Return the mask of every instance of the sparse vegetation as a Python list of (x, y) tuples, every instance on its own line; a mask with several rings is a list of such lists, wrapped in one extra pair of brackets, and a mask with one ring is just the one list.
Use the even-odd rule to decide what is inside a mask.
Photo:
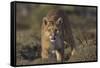
[[(96, 49), (97, 45), (96, 40), (96, 8), (94, 7), (84, 7), (87, 9), (83, 11), (84, 6), (83, 8), (77, 6), (77, 10), (75, 6), (70, 6), (72, 8), (68, 8), (69, 6), (60, 6), (58, 7), (54, 5), (55, 6), (50, 5), (46, 6), (47, 5), (39, 5), (33, 4), (29, 5), (25, 4), (17, 4), (17, 17), (16, 22), (17, 26), (16, 33), (16, 55), (17, 65), (25, 65), (36, 64), (51, 63), (48, 61), (43, 61), (40, 56), (41, 54), (41, 28), (42, 18), (46, 15), (48, 11), (54, 8), (61, 8), (67, 12), (65, 13), (68, 13), (69, 20), (71, 24), (74, 38), (76, 45), (76, 50), (74, 55), (68, 58), (68, 54), (70, 50), (70, 47), (68, 47), (64, 49), (65, 53), (65, 61), (63, 62), (70, 62), (87, 61), (93, 61), (97, 60)], [(92, 12), (90, 11), (91, 9), (92, 11)], [(92, 14), (93, 13), (95, 14)]]

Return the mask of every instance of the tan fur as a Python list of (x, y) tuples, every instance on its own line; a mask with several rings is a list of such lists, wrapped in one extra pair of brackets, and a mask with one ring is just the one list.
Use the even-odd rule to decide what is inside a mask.
[[(74, 46), (74, 42), (73, 38), (70, 24), (68, 20), (66, 12), (65, 12), (62, 10), (54, 9), (56, 10), (50, 10), (52, 11), (48, 12), (47, 16), (43, 18), (43, 21), (41, 31), (41, 43), (42, 47), (41, 45), (42, 49), (41, 55), (43, 59), (48, 59), (49, 55), (49, 51), (48, 53), (50, 46), (50, 36), (55, 32), (53, 31), (58, 30), (58, 34), (59, 34), (65, 38), (61, 39), (61, 42), (63, 42), (63, 44), (59, 46), (62, 46), (60, 47), (60, 51), (55, 50), (55, 53), (57, 58), (55, 58), (59, 61), (62, 61), (60, 60), (64, 59), (64, 45), (62, 45), (66, 42), (65, 41), (69, 44), (70, 44), (70, 45), (73, 51)], [(61, 24), (57, 24), (57, 21), (61, 22), (59, 23)]]

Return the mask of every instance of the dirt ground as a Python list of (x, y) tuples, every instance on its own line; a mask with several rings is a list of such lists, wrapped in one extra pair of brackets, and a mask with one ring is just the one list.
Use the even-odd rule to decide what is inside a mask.
[[(70, 50), (70, 48), (66, 48), (64, 49), (65, 53), (64, 57), (68, 59), (65, 59), (64, 63), (65, 61), (66, 63), (71, 62), (75, 62), (90, 61), (96, 61), (97, 59), (97, 54), (96, 50), (97, 52), (96, 39), (94, 37), (90, 37), (89, 39), (89, 36), (87, 40), (84, 40), (83, 38), (82, 42), (78, 42), (80, 41), (77, 39), (75, 39), (76, 43), (76, 47), (73, 55), (72, 55), (68, 58), (68, 54)], [(34, 49), (35, 45), (33, 48), (33, 43), (32, 42), (33, 41), (29, 42), (26, 44), (27, 43), (24, 44), (23, 45), (22, 48), (18, 46), (19, 48), (16, 50), (18, 51), (17, 54), (17, 65), (25, 65), (40, 64), (45, 64), (52, 63), (50, 61), (46, 60), (42, 60), (40, 56), (40, 52), (36, 57), (33, 56), (37, 55), (34, 53), (37, 53), (38, 50), (35, 51)], [(41, 44), (38, 43), (34, 43), (39, 45)], [(62, 63), (60, 62), (53, 62), (56, 63)], [(28, 45), (32, 45), (28, 47), (27, 48)], [(22, 44), (18, 44), (18, 45), (22, 45)], [(92, 33), (95, 32), (94, 30)]]

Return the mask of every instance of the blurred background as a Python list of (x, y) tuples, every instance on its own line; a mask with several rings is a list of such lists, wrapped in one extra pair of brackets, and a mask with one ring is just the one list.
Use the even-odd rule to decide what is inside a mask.
[[(71, 62), (88, 61), (95, 61), (97, 60), (96, 51), (96, 33), (97, 23), (96, 19), (97, 9), (96, 7), (76, 6), (70, 6), (52, 5), (36, 4), (17, 3), (16, 4), (16, 55), (17, 65), (24, 65), (37, 64), (50, 63), (48, 62), (42, 61), (40, 57), (41, 53), (41, 36), (40, 38), (41, 30), (42, 18), (45, 17), (48, 12), (53, 9), (58, 8), (65, 10), (66, 12), (72, 27), (72, 34), (73, 34), (76, 45), (77, 52), (67, 60), (64, 61), (67, 62)], [(68, 52), (68, 48), (65, 48), (65, 53)]]

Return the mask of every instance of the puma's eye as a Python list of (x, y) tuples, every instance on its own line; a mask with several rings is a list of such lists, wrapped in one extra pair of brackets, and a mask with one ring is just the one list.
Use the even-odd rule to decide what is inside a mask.
[(54, 25), (54, 22), (50, 23), (53, 25)]
[(49, 33), (51, 30), (51, 28), (48, 28)]
[(52, 30), (48, 29), (49, 32)]

